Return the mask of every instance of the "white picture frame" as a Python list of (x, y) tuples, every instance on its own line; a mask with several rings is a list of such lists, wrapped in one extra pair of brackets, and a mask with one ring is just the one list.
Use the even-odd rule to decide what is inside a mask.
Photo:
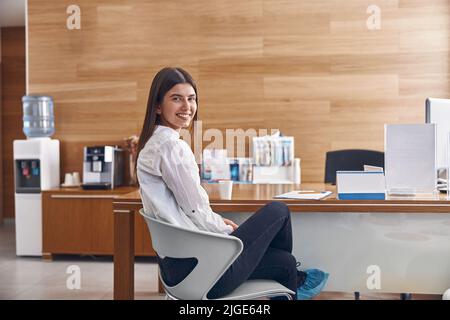
[(436, 146), (436, 124), (385, 124), (385, 164), (386, 188), (388, 195), (405, 195), (428, 194), (437, 194)]

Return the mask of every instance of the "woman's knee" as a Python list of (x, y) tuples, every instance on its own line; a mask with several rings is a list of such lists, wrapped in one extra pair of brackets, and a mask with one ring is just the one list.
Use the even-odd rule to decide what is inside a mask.
[(275, 201), (268, 203), (266, 206), (270, 211), (280, 215), (283, 216), (290, 216), (290, 211), (288, 207), (285, 203), (277, 201)]

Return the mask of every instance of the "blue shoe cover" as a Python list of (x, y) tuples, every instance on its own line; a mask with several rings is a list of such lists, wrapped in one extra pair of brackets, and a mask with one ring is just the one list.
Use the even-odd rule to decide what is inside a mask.
[(329, 274), (322, 271), (318, 269), (308, 269), (304, 271), (306, 274), (306, 278), (304, 284), (297, 289), (297, 300), (308, 300), (318, 295), (323, 289), (328, 279)]

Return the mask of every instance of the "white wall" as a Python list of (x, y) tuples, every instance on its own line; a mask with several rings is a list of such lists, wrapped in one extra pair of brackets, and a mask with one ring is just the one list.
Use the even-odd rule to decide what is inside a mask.
[[(1, 32), (2, 30), (0, 26), (0, 155), (2, 154), (2, 45), (1, 47), (2, 41), (1, 42), (2, 37)], [(0, 156), (0, 224), (4, 223), (3, 222), (3, 176), (2, 172), (3, 168), (2, 157)]]
[(26, 0), (0, 0), (0, 27), (4, 27), (25, 26), (25, 4)]

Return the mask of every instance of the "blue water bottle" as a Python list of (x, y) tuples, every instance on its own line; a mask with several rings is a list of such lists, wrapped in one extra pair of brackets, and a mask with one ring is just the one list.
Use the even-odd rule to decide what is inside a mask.
[(231, 180), (235, 181), (239, 181), (239, 162), (236, 158), (231, 164), (230, 162), (230, 170)]

